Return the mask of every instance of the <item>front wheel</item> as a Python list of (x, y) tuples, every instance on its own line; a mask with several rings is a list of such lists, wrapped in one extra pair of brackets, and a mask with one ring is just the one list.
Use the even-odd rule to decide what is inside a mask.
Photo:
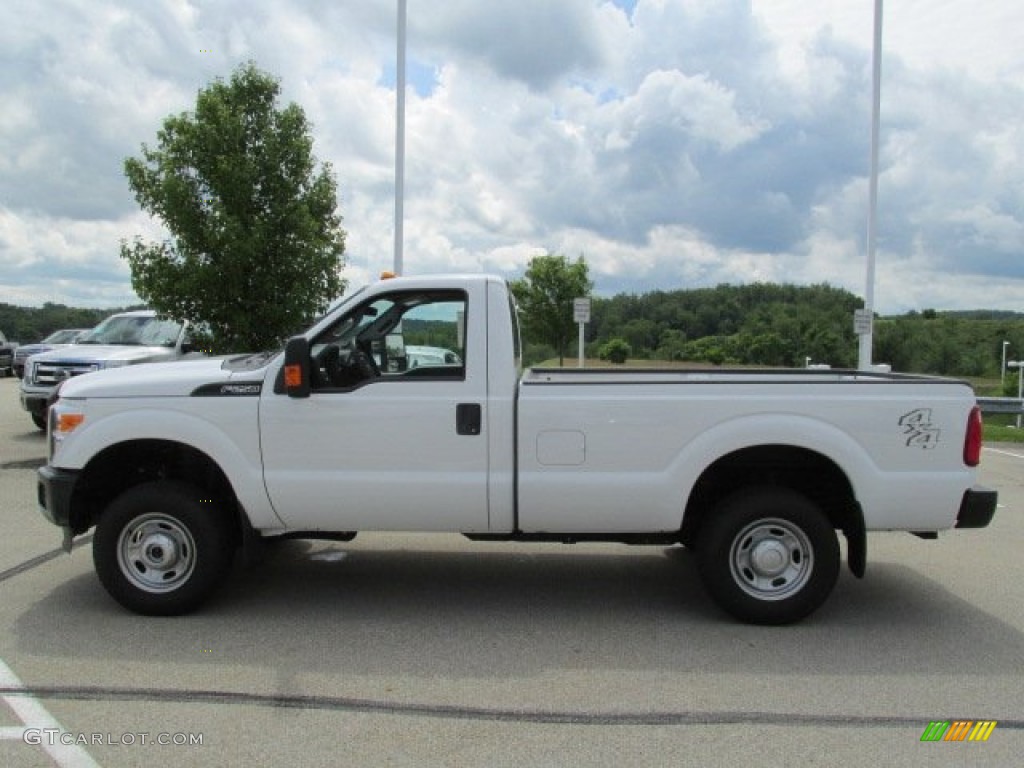
[(816, 610), (830, 594), (838, 578), (840, 554), (838, 540), (834, 529), (818, 506), (802, 495), (789, 489), (766, 487), (741, 491), (727, 498), (712, 510), (697, 540), (698, 567), (706, 589), (720, 607), (742, 621), (758, 624), (777, 625), (798, 621)]
[(234, 548), (228, 525), (219, 510), (195, 488), (172, 480), (146, 483), (130, 488), (115, 499), (101, 515), (93, 543), (94, 564), (101, 582), (111, 596), (126, 608), (143, 615), (177, 615), (193, 611), (210, 596), (223, 580), (231, 564)]

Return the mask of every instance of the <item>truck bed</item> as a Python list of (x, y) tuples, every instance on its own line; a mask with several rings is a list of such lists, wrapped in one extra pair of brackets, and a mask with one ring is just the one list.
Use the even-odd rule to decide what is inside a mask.
[(862, 508), (867, 530), (935, 531), (953, 527), (964, 488), (971, 487), (971, 470), (963, 462), (963, 435), (975, 399), (968, 385), (952, 379), (891, 373), (832, 370), (741, 370), (533, 369), (521, 378), (518, 403), (518, 529), (663, 532), (677, 527), (694, 489), (714, 466), (727, 462), (737, 474), (764, 472), (767, 479), (790, 472), (815, 472), (835, 467), (835, 480), (847, 483)]

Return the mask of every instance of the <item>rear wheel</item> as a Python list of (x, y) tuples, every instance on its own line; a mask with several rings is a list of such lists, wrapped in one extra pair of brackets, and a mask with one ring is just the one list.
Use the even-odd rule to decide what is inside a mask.
[(103, 513), (99, 521), (93, 544), (94, 565), (101, 582), (112, 597), (128, 609), (144, 615), (176, 615), (193, 611), (209, 597), (224, 579), (233, 559), (234, 543), (225, 516), (196, 488), (174, 481), (158, 481), (135, 486), (117, 497)]
[(838, 539), (834, 529), (818, 506), (801, 494), (785, 488), (765, 487), (741, 491), (725, 499), (710, 514), (697, 541), (699, 570), (706, 588), (719, 606), (740, 620), (758, 624), (785, 624), (800, 620), (818, 608), (830, 594), (838, 578), (840, 556)]

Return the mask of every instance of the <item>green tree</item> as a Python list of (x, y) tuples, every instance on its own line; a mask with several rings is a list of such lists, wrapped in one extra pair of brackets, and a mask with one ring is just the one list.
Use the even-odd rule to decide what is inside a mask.
[(527, 340), (554, 347), (558, 353), (560, 365), (564, 365), (564, 359), (570, 341), (576, 332), (577, 326), (574, 320), (573, 299), (590, 295), (593, 285), (589, 279), (587, 264), (581, 255), (575, 262), (571, 262), (563, 255), (547, 254), (532, 258), (523, 279), (512, 282), (511, 287), (521, 310), (523, 332)]
[(263, 349), (274, 346), (341, 294), (345, 234), (337, 211), (336, 184), (329, 163), (317, 168), (305, 113), (296, 103), (279, 108), (280, 83), (250, 62), (235, 69), (228, 83), (218, 78), (198, 93), (195, 111), (165, 118), (155, 150), (143, 144), (141, 158), (128, 158), (123, 167), (139, 206), (163, 222), (172, 237), (161, 243), (121, 242), (121, 256), (130, 263), (133, 288), (140, 297), (166, 316), (207, 324), (211, 338), (201, 340), (218, 351)]
[(613, 338), (600, 347), (599, 354), (599, 358), (610, 362), (614, 364), (625, 364), (631, 353), (631, 348), (628, 342), (621, 338)]

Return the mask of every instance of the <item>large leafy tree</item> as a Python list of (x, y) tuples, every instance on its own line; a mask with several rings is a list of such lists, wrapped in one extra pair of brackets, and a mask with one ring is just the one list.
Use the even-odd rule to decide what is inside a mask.
[(210, 333), (203, 341), (218, 351), (256, 350), (271, 347), (319, 312), (345, 288), (342, 275), (345, 235), (337, 209), (336, 184), (329, 164), (316, 165), (308, 121), (299, 105), (278, 106), (279, 82), (250, 62), (235, 69), (228, 82), (218, 79), (199, 91), (194, 111), (166, 117), (155, 148), (143, 145), (141, 156), (127, 159), (123, 168), (140, 207), (163, 222), (171, 237), (164, 242), (148, 243), (139, 239), (121, 244), (121, 256), (130, 263), (133, 288), (140, 297), (161, 313), (176, 319), (205, 323)]
[(572, 263), (566, 256), (558, 254), (546, 254), (532, 259), (522, 279), (513, 282), (511, 286), (521, 311), (523, 332), (527, 339), (553, 346), (558, 352), (560, 365), (564, 365), (564, 360), (570, 341), (576, 334), (577, 325), (574, 321), (573, 299), (590, 295), (593, 285), (589, 278), (588, 267), (582, 256)]

